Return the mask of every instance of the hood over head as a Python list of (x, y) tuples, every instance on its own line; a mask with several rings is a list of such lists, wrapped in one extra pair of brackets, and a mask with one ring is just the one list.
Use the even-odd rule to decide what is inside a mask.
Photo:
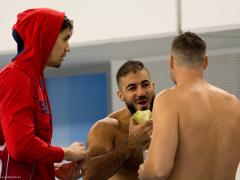
[(13, 36), (18, 45), (18, 55), (14, 59), (14, 64), (21, 67), (26, 71), (32, 75), (37, 76), (42, 76), (45, 65), (47, 62), (50, 54), (57, 39), (58, 35), (60, 32), (64, 17), (64, 12), (60, 12), (52, 9), (46, 8), (36, 8), (34, 9), (28, 9), (23, 12), (18, 14), (16, 23), (13, 27)]

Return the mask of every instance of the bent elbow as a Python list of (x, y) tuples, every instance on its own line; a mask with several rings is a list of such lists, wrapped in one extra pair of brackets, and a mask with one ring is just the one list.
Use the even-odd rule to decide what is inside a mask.
[(171, 165), (172, 166), (167, 166), (159, 168), (155, 168), (155, 169), (152, 174), (152, 179), (161, 180), (166, 180), (170, 174), (171, 171), (173, 166)]
[(168, 177), (170, 173), (170, 171), (164, 171), (162, 172), (158, 172), (154, 178), (152, 179), (161, 180), (166, 180)]
[(15, 150), (10, 151), (9, 149), (9, 155), (13, 160), (17, 161), (21, 161), (23, 158), (22, 159), (23, 155), (22, 152), (21, 152), (17, 150), (13, 151)]
[(154, 180), (166, 180), (168, 177), (170, 173), (171, 172), (165, 171), (157, 171), (153, 172), (146, 174), (145, 179)]
[(27, 153), (23, 150), (25, 149), (18, 146), (14, 145), (10, 147), (8, 147), (8, 151), (9, 155), (13, 160), (17, 161), (21, 161), (25, 159), (24, 156), (25, 158), (25, 153)]

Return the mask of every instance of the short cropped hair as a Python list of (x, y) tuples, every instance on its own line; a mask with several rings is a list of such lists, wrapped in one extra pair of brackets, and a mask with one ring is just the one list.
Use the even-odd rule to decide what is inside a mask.
[(73, 29), (73, 20), (68, 19), (68, 17), (66, 16), (64, 16), (63, 25), (62, 23), (61, 31), (59, 32), (61, 32), (68, 28), (71, 30)]
[(116, 80), (119, 87), (120, 79), (120, 78), (124, 77), (130, 73), (132, 72), (135, 73), (144, 69), (148, 72), (149, 75), (149, 71), (145, 68), (144, 64), (140, 61), (129, 60), (123, 64), (119, 69), (116, 75)]
[(185, 32), (175, 37), (172, 43), (172, 47), (171, 48), (174, 56), (180, 61), (179, 63), (184, 66), (193, 67), (199, 66), (206, 55), (206, 42), (199, 36), (195, 33), (191, 32)]

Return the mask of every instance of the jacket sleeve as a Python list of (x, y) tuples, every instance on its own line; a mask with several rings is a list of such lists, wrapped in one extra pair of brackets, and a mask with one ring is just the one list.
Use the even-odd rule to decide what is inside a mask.
[(35, 111), (33, 99), (33, 92), (31, 82), (27, 75), (23, 72), (10, 70), (10, 72), (5, 74), (1, 76), (0, 107), (0, 116), (3, 133), (9, 154), (12, 159), (29, 163), (48, 163), (59, 162), (63, 159), (64, 153), (61, 147), (52, 146), (50, 143), (47, 143), (38, 137), (37, 137), (35, 133), (34, 116)]

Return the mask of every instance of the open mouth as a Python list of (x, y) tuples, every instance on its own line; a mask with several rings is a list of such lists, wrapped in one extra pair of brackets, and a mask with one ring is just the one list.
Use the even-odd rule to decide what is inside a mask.
[(146, 100), (138, 100), (137, 103), (139, 105), (142, 107), (144, 107), (148, 106), (149, 102), (148, 104), (148, 100), (144, 99)]

